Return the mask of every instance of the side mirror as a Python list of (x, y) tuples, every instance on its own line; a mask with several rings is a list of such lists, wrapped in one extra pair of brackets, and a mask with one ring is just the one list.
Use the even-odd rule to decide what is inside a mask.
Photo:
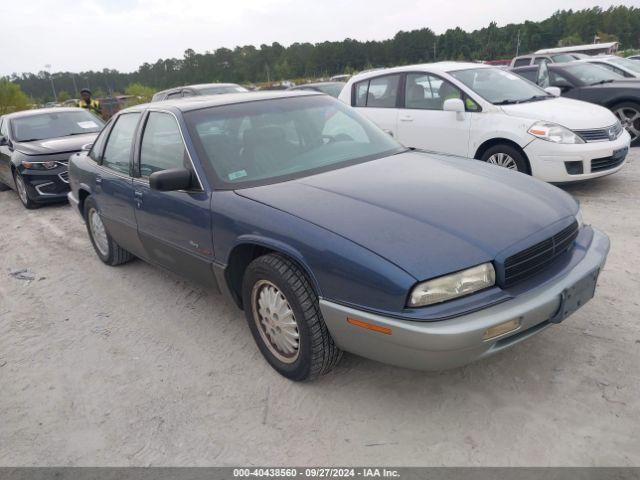
[(556, 97), (558, 97), (560, 96), (562, 92), (560, 88), (556, 86), (549, 86), (544, 89), (546, 92)]
[(463, 100), (456, 98), (452, 98), (444, 101), (443, 108), (444, 111), (451, 111), (461, 113), (465, 113), (465, 106)]
[(566, 92), (572, 89), (573, 85), (564, 80), (556, 80), (551, 86), (559, 88), (562, 93)]
[(150, 188), (159, 191), (168, 191), (187, 190), (192, 187), (192, 174), (189, 170), (183, 169), (168, 169), (161, 171), (152, 173), (149, 177)]

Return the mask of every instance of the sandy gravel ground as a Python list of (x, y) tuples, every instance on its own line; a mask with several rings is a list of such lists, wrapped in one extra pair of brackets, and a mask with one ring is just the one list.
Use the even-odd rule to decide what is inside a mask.
[[(13, 192), (0, 192), (0, 466), (51, 465), (307, 465), (365, 464), (414, 465), (511, 465), (640, 466), (640, 149), (635, 149), (626, 168), (616, 175), (566, 188), (582, 202), (585, 220), (609, 233), (613, 247), (595, 299), (566, 322), (488, 360), (449, 372), (425, 373), (393, 368), (347, 354), (334, 373), (312, 384), (295, 384), (280, 377), (262, 360), (242, 315), (233, 305), (191, 283), (138, 261), (118, 268), (103, 266), (94, 254), (81, 221), (67, 204), (25, 212)], [(35, 279), (22, 281), (9, 273), (29, 268)]]

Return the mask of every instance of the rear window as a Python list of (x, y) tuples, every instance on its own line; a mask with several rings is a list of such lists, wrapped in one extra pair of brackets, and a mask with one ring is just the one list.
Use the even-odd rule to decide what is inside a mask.
[(531, 58), (521, 58), (515, 60), (514, 67), (528, 66), (530, 63)]

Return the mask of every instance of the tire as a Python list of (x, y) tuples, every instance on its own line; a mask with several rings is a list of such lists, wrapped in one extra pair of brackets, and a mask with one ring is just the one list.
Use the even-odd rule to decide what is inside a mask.
[[(243, 280), (242, 291), (243, 302), (246, 318), (253, 336), (263, 356), (276, 371), (287, 378), (296, 381), (305, 381), (312, 380), (331, 371), (341, 358), (342, 352), (335, 344), (327, 328), (319, 308), (318, 298), (310, 282), (305, 274), (294, 262), (279, 254), (269, 254), (257, 258), (246, 269)], [(274, 332), (289, 331), (289, 343), (284, 347), (271, 340), (269, 329), (284, 342), (288, 334)], [(260, 315), (269, 311), (265, 306), (277, 307), (268, 315)], [(298, 335), (296, 347), (295, 333)]]
[(517, 149), (510, 145), (504, 144), (498, 144), (487, 149), (482, 155), (481, 160), (488, 163), (507, 168), (526, 174), (530, 174), (531, 170), (528, 161), (522, 153)]
[(629, 133), (631, 137), (631, 145), (636, 146), (640, 145), (640, 103), (634, 102), (622, 102), (611, 107), (611, 110), (621, 122), (623, 126)]
[(34, 209), (38, 208), (38, 204), (33, 201), (30, 196), (22, 175), (16, 171), (14, 174), (14, 180), (16, 187), (16, 192), (21, 202), (26, 209)]
[[(93, 198), (89, 197), (84, 201), (84, 217), (87, 229), (91, 242), (98, 257), (106, 264), (112, 266), (120, 265), (131, 261), (134, 257), (131, 253), (119, 246), (115, 240), (110, 236), (101, 220), (98, 208)], [(103, 239), (98, 238), (99, 233), (93, 233), (96, 229), (105, 235)]]

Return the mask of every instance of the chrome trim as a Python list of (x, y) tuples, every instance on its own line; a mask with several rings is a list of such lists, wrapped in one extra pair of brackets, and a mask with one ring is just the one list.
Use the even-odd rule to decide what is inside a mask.
[(96, 163), (96, 167), (98, 167), (107, 172), (118, 177), (125, 179), (131, 179), (135, 178), (129, 175), (125, 175), (118, 172), (112, 169)]
[(43, 187), (50, 186), (48, 185), (52, 185), (56, 182), (45, 182), (47, 183), (40, 184), (36, 186), (35, 187), (36, 192), (37, 191), (39, 195), (44, 196), (55, 196), (60, 194), (42, 192), (40, 189)]
[[(69, 182), (69, 174), (67, 170), (66, 172), (59, 173), (58, 176), (63, 183), (68, 184)], [(65, 179), (63, 175), (67, 175)]]

